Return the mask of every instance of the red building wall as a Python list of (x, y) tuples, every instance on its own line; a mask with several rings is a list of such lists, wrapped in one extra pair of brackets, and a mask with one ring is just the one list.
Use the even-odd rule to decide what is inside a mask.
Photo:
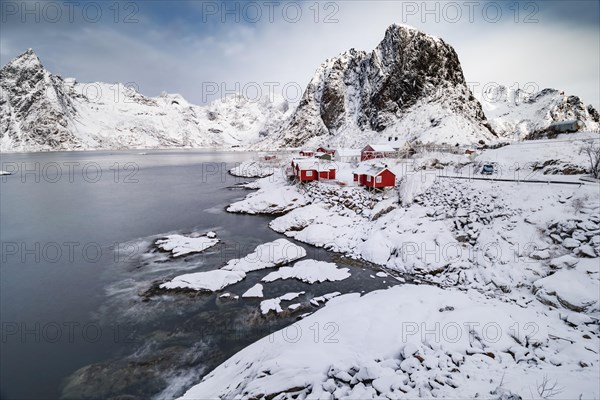
[(395, 187), (395, 180), (396, 182), (395, 175), (390, 171), (386, 169), (379, 174), (381, 178), (381, 182), (377, 183), (377, 176), (372, 176), (370, 182), (365, 178), (365, 185), (372, 188), (376, 188)]

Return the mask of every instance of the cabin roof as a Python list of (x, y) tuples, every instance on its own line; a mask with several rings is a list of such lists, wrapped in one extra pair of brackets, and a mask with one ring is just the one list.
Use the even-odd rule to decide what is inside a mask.
[(381, 163), (376, 163), (378, 164), (363, 164), (359, 165), (359, 167), (353, 171), (354, 174), (361, 175), (365, 175), (376, 176), (378, 175), (385, 170), (389, 170), (386, 165)]
[(394, 148), (389, 145), (385, 144), (370, 144), (364, 147), (363, 150), (366, 150), (367, 147), (370, 147), (374, 150), (372, 151), (385, 152), (392, 152), (396, 151)]
[(299, 169), (304, 170), (316, 170), (320, 172), (326, 172), (332, 169), (336, 169), (335, 164), (327, 161), (316, 159), (294, 159), (293, 161), (294, 165), (297, 165)]

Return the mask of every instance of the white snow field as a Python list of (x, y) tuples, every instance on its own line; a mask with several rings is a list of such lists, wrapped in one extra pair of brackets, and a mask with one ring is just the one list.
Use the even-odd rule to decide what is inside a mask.
[[(406, 285), (364, 295), (350, 294), (332, 299), (324, 308), (293, 325), (255, 343), (232, 357), (204, 378), (201, 383), (189, 390), (181, 399), (216, 398), (259, 398), (283, 393), (281, 399), (294, 395), (298, 398), (491, 398), (506, 391), (518, 393), (537, 393), (536, 382), (541, 383), (545, 376), (562, 388), (561, 398), (592, 398), (599, 395), (597, 380), (597, 339), (581, 340), (581, 332), (563, 323), (557, 324), (560, 312), (527, 308), (488, 298), (478, 293), (439, 289), (434, 287)], [(322, 335), (315, 340), (314, 326), (320, 327)], [(269, 310), (278, 307), (268, 303)]]
[[(600, 294), (600, 186), (596, 183), (579, 181), (588, 165), (578, 151), (583, 140), (596, 139), (592, 134), (574, 134), (554, 142), (546, 140), (519, 143), (492, 150), (479, 151), (475, 158), (457, 154), (425, 153), (407, 161), (384, 160), (396, 175), (399, 187), (381, 192), (369, 192), (347, 179), (355, 165), (338, 163), (338, 175), (344, 177), (345, 186), (321, 182), (299, 185), (280, 179), (261, 178), (253, 184), (257, 191), (231, 206), (237, 212), (280, 213), (269, 225), (272, 229), (297, 240), (378, 264), (393, 276), (396, 271), (410, 276), (424, 284), (399, 286), (366, 294), (333, 294), (310, 299), (313, 306), (326, 305), (297, 323), (247, 347), (216, 368), (181, 398), (413, 398), (560, 399), (599, 398)], [(452, 176), (478, 176), (481, 164), (491, 162), (512, 174), (537, 174), (540, 180), (565, 181), (557, 184), (518, 182), (527, 178), (520, 176), (511, 181), (457, 179)], [(266, 275), (264, 281), (297, 276), (294, 270), (299, 265), (312, 265), (311, 272), (324, 275), (330, 268), (320, 264), (317, 272), (314, 260), (305, 260)], [(284, 310), (279, 299), (268, 299), (261, 307), (264, 312)], [(288, 193), (303, 197), (303, 204), (292, 203)], [(275, 208), (271, 199), (282, 199)], [(315, 327), (321, 330), (315, 341)]]
[(261, 280), (264, 282), (272, 282), (279, 279), (288, 279), (293, 278), (312, 284), (316, 282), (335, 281), (340, 281), (350, 277), (349, 268), (338, 268), (334, 263), (312, 260), (303, 260), (296, 263), (291, 267), (282, 267), (278, 270), (270, 273)]
[(158, 240), (154, 243), (161, 249), (168, 252), (171, 252), (174, 257), (190, 254), (191, 253), (202, 252), (211, 247), (215, 246), (220, 241), (214, 237), (210, 238), (209, 235), (197, 237), (191, 237), (175, 234), (173, 235), (169, 235), (164, 238)]

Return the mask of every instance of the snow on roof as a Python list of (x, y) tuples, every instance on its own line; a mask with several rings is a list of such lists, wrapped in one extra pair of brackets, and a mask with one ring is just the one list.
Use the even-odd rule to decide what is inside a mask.
[(335, 164), (326, 160), (314, 159), (293, 159), (292, 161), (294, 165), (298, 166), (299, 169), (306, 170), (328, 171), (332, 169), (336, 169)]
[(372, 151), (387, 152), (394, 152), (395, 150), (394, 148), (386, 144), (370, 144), (365, 147), (370, 147), (374, 150)]
[(386, 165), (381, 163), (378, 163), (374, 164), (363, 164), (359, 165), (359, 167), (353, 171), (354, 174), (375, 176), (380, 174), (383, 170), (388, 169)]

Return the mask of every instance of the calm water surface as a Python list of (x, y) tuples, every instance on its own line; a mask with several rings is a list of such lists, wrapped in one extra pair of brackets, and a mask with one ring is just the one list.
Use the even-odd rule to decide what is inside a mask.
[[(307, 291), (297, 302), (304, 304), (295, 312), (263, 317), (258, 309), (259, 300), (228, 301), (217, 294), (186, 295), (182, 294), (142, 295), (155, 284), (179, 274), (220, 268), (228, 259), (241, 257), (253, 251), (256, 245), (283, 237), (267, 228), (271, 217), (228, 214), (224, 208), (231, 202), (244, 197), (249, 192), (231, 187), (246, 180), (226, 174), (235, 163), (255, 158), (253, 153), (192, 150), (173, 151), (66, 152), (1, 155), (0, 169), (17, 171), (0, 181), (0, 233), (2, 245), (0, 276), (0, 317), (2, 325), (0, 372), (0, 397), (4, 399), (101, 398), (124, 395), (134, 398), (172, 398), (182, 393), (217, 365), (247, 345), (274, 331), (292, 323), (302, 314), (316, 310), (308, 301), (313, 297), (334, 291), (347, 292), (369, 291), (398, 283), (390, 278), (372, 278), (373, 268), (306, 245), (308, 257), (335, 262), (351, 269), (352, 277), (344, 281), (310, 285), (292, 279), (265, 284), (265, 298), (275, 297), (291, 291)], [(153, 241), (169, 233), (204, 233), (214, 230), (223, 242), (205, 253), (174, 259), (154, 248)], [(240, 295), (263, 277), (266, 271), (255, 271), (243, 281), (228, 288), (229, 292)]]

